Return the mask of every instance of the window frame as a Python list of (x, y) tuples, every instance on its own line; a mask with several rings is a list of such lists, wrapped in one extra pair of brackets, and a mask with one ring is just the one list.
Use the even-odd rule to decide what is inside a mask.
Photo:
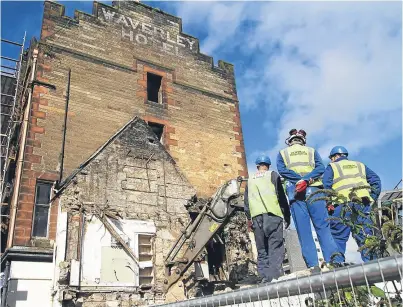
[[(139, 265), (138, 284), (139, 286), (144, 285), (148, 285), (140, 283), (141, 278), (147, 277), (145, 276), (140, 276), (140, 274), (141, 270), (147, 268), (151, 268), (151, 281), (149, 284), (155, 285), (155, 267), (154, 263), (155, 253), (155, 249), (154, 242), (156, 234), (155, 233), (145, 232), (137, 232), (139, 233), (135, 233), (135, 234), (137, 238), (136, 242), (137, 244), (137, 256), (139, 260), (139, 264), (140, 264), (145, 265), (143, 268)], [(140, 236), (146, 236), (150, 238), (150, 248), (151, 260), (144, 261), (140, 261)], [(146, 265), (147, 264), (147, 263), (150, 265)]]
[[(164, 105), (164, 96), (165, 96), (163, 84), (164, 78), (162, 75), (157, 74), (149, 72), (147, 72), (146, 75), (147, 75), (146, 82), (146, 101), (149, 103), (159, 105)], [(149, 99), (149, 80), (150, 75), (161, 78), (159, 90), (157, 93), (157, 97), (158, 102), (156, 102), (152, 100)], [(158, 100), (162, 99), (161, 100), (161, 101)]]
[(150, 121), (149, 122), (148, 120), (147, 124), (149, 127), (157, 137), (158, 137), (153, 130), (151, 125), (157, 126), (161, 126), (162, 127), (162, 131), (161, 138), (160, 137), (159, 142), (163, 145), (164, 145), (165, 139), (166, 125), (156, 122)]
[[(32, 219), (31, 234), (31, 238), (40, 239), (48, 239), (49, 237), (49, 233), (50, 215), (51, 205), (50, 201), (52, 197), (52, 188), (55, 182), (43, 180), (37, 180), (35, 186), (35, 190), (34, 207)], [(46, 232), (46, 236), (34, 236), (36, 209), (37, 211), (37, 206), (40, 207), (47, 207), (48, 209), (47, 215)], [(50, 185), (49, 201), (47, 205), (43, 204), (37, 204), (37, 192), (38, 186), (41, 184)]]

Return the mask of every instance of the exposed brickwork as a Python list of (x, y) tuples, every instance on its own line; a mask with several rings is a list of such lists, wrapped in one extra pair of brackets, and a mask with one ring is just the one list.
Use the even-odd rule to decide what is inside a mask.
[[(30, 124), (28, 135), (19, 205), (25, 209), (17, 219), (14, 245), (28, 245), (32, 226), (28, 221), (28, 215), (32, 214), (36, 180), (44, 176), (52, 180), (58, 180), (65, 108), (68, 69), (72, 70), (66, 139), (64, 173), (66, 177), (135, 115), (152, 122), (164, 124), (164, 144), (185, 176), (201, 196), (211, 196), (220, 183), (247, 172), (238, 102), (232, 65), (221, 61), (215, 68), (212, 58), (200, 53), (198, 40), (182, 32), (181, 19), (155, 10), (143, 4), (120, 2), (113, 7), (94, 2), (94, 15), (76, 11), (74, 19), (64, 16), (64, 6), (53, 2), (45, 2), (36, 76), (38, 80), (56, 85), (55, 92), (39, 85), (34, 88)], [(146, 98), (147, 72), (162, 76), (163, 104), (149, 103)], [(50, 216), (49, 238), (53, 238), (55, 223), (56, 206)]]

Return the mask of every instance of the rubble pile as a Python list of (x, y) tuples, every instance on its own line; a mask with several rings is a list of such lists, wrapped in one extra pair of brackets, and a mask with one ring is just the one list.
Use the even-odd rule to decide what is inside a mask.
[(237, 283), (244, 284), (255, 283), (259, 281), (259, 277), (257, 271), (257, 266), (252, 251), (252, 243), (249, 237), (247, 226), (247, 219), (244, 212), (236, 211), (229, 222), (224, 228), (223, 234), (226, 248), (226, 252), (228, 267), (229, 280)]

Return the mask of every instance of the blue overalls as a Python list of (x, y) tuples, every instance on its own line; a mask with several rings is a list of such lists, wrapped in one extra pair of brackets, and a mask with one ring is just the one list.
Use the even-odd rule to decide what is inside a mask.
[[(364, 244), (366, 235), (373, 235), (373, 229), (367, 226), (374, 224), (369, 215), (371, 209), (371, 204), (364, 205), (352, 203), (348, 205), (354, 210), (362, 212), (366, 217), (360, 216), (354, 221), (351, 221), (363, 227), (358, 233), (352, 235), (359, 248)], [(350, 227), (339, 221), (331, 220), (330, 225), (332, 234), (338, 246), (340, 252), (344, 255), (346, 250), (346, 245), (351, 233)], [(378, 175), (366, 166), (365, 165), (366, 176), (366, 180), (373, 190), (370, 191), (370, 196), (375, 200), (377, 199), (381, 191), (381, 182)], [(328, 165), (323, 175), (323, 184), (325, 189), (332, 189), (334, 175), (332, 167)], [(366, 255), (367, 250), (365, 249), (361, 251), (361, 259), (365, 262), (375, 259), (375, 255)], [(332, 215), (334, 217), (341, 218), (342, 206), (336, 206)], [(346, 219), (351, 219), (351, 213), (347, 211), (343, 218)], [(341, 157), (334, 162), (346, 159), (348, 157)]]
[(316, 187), (308, 187), (306, 191), (306, 197), (300, 200), (294, 198), (295, 184), (300, 180), (307, 180), (320, 178), (324, 171), (324, 167), (320, 155), (315, 151), (314, 155), (315, 163), (315, 167), (309, 175), (301, 176), (292, 170), (286, 168), (284, 161), (280, 153), (277, 158), (277, 168), (279, 173), (286, 181), (286, 192), (290, 203), (292, 216), (298, 235), (303, 257), (308, 267), (318, 266), (319, 262), (315, 243), (313, 238), (311, 226), (311, 221), (315, 229), (324, 258), (327, 263), (343, 263), (344, 257), (338, 254), (339, 250), (337, 245), (332, 236), (328, 219), (328, 212), (326, 206), (326, 202), (322, 200), (311, 202), (311, 201), (324, 196), (323, 194), (316, 194), (308, 203), (305, 199), (320, 188)]

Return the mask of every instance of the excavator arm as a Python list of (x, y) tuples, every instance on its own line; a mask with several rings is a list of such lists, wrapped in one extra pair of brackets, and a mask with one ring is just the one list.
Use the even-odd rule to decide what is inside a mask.
[[(199, 214), (194, 221), (189, 223), (170, 250), (165, 260), (166, 274), (167, 278), (165, 281), (165, 291), (167, 292), (171, 286), (175, 284), (184, 274), (202, 252), (208, 243), (214, 236), (229, 220), (233, 212), (237, 209), (243, 208), (243, 203), (240, 202), (240, 186), (243, 180), (241, 176), (236, 179), (230, 180), (220, 187), (214, 195), (211, 201), (204, 206)], [(182, 258), (177, 258), (185, 245)]]

